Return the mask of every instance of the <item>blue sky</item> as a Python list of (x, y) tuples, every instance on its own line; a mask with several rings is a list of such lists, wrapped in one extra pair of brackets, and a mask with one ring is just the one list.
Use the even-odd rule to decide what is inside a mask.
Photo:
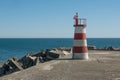
[(0, 38), (72, 38), (74, 33), (74, 28), (73, 26), (74, 22), (73, 17), (77, 11), (79, 13), (79, 17), (87, 18), (87, 37), (92, 38), (120, 38), (120, 0), (0, 0)]

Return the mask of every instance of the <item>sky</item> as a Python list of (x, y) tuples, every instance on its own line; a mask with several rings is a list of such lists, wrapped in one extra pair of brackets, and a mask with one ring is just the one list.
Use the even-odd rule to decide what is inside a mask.
[(86, 33), (88, 38), (120, 38), (120, 0), (0, 0), (0, 38), (73, 38), (74, 34), (74, 26), (73, 28), (74, 21), (73, 16), (74, 16), (77, 11), (78, 13), (80, 18), (86, 18), (87, 20), (87, 28), (86, 26), (87, 33)]

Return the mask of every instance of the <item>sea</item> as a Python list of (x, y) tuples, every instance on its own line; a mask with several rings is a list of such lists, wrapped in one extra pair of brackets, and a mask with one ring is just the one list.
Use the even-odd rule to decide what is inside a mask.
[[(73, 45), (73, 38), (0, 38), (0, 63), (1, 63), (8, 60), (9, 59), (15, 57), (19, 58), (18, 59), (28, 54), (32, 53), (36, 53), (42, 50), (57, 48), (64, 47), (72, 47)], [(87, 40), (87, 44), (90, 46), (96, 46), (98, 48), (102, 48), (111, 46), (114, 47), (119, 48), (120, 46), (120, 38), (88, 38)]]

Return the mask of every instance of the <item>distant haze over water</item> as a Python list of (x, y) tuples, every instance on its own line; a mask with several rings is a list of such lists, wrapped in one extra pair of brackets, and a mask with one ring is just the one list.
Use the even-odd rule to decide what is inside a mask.
[[(20, 58), (29, 53), (35, 53), (40, 51), (41, 50), (56, 48), (63, 47), (72, 47), (73, 45), (73, 39), (71, 38), (0, 38), (0, 63), (9, 59), (9, 58), (16, 57)], [(120, 38), (89, 38), (87, 39), (88, 45), (95, 46), (98, 48), (108, 47), (111, 46), (116, 47), (120, 47)]]

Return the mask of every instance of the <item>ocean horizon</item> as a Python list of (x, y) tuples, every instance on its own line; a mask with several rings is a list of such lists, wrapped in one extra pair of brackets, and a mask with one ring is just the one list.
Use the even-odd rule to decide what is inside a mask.
[[(40, 51), (41, 50), (50, 49), (62, 47), (72, 47), (73, 45), (73, 38), (0, 38), (0, 63), (1, 63), (8, 60), (9, 59), (15, 57), (20, 58), (27, 54), (32, 53), (36, 53)], [(111, 46), (113, 47), (120, 48), (120, 38), (87, 38), (87, 42), (88, 46), (96, 46), (98, 48), (102, 48)]]

